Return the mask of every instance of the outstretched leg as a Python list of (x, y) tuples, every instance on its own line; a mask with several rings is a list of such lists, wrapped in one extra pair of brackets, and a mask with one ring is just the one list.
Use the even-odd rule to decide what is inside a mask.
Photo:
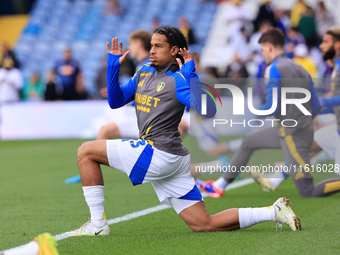
[(182, 219), (193, 231), (198, 232), (230, 231), (249, 227), (261, 222), (270, 221), (274, 221), (288, 225), (294, 231), (301, 229), (300, 219), (295, 214), (291, 208), (288, 200), (284, 198), (279, 198), (272, 206), (256, 208), (232, 208), (213, 215), (209, 215), (203, 201), (197, 203), (183, 210), (179, 215)]

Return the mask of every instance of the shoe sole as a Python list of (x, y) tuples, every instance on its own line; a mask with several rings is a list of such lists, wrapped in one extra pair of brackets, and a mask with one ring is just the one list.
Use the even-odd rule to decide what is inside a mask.
[(293, 219), (294, 225), (294, 229), (295, 227), (294, 231), (298, 231), (302, 230), (301, 220), (300, 217), (296, 216), (296, 215), (292, 209), (291, 207), (291, 203), (288, 202), (291, 200), (284, 198), (286, 197), (283, 197), (283, 201), (282, 201), (285, 206), (294, 214)]
[(103, 234), (103, 232), (97, 235), (95, 233), (87, 234), (75, 234), (68, 232), (67, 231), (66, 235), (73, 236), (109, 236), (112, 234), (110, 233), (112, 232), (109, 231), (105, 232)]

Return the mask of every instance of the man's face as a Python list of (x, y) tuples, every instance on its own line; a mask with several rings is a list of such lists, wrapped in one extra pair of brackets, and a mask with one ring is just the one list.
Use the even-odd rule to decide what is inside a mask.
[(31, 77), (31, 81), (33, 84), (37, 84), (39, 81), (39, 75), (37, 73), (33, 73), (33, 75)]
[(270, 55), (271, 49), (271, 45), (270, 45), (266, 43), (264, 44), (260, 44), (262, 52), (262, 54), (267, 64), (271, 63), (272, 60)]
[(178, 47), (174, 46), (170, 48), (170, 46), (165, 35), (160, 35), (162, 34), (154, 33), (151, 40), (150, 61), (152, 62), (152, 66), (156, 67), (160, 67), (174, 62), (175, 61), (175, 57), (179, 50)]
[(64, 55), (64, 60), (66, 61), (70, 61), (72, 56), (71, 50), (65, 50)]
[(130, 55), (132, 59), (136, 59), (138, 54), (138, 52), (140, 48), (141, 43), (140, 40), (134, 39), (133, 39), (129, 41), (129, 45)]
[(332, 35), (326, 34), (325, 34), (323, 38), (323, 40), (319, 47), (322, 53), (324, 61), (325, 60), (332, 59), (334, 56), (335, 55), (334, 42)]
[(3, 53), (7, 53), (8, 49), (7, 45), (6, 44), (2, 44), (2, 51)]
[(179, 20), (179, 27), (187, 27), (188, 26), (187, 21), (184, 17), (180, 17)]

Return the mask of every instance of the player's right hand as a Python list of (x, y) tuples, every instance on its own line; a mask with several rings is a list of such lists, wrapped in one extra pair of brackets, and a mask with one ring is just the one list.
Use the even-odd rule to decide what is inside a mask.
[[(112, 38), (112, 46), (110, 50), (110, 45), (108, 41), (107, 43), (107, 47), (108, 53), (115, 55), (122, 55), (123, 45), (122, 41), (120, 41), (119, 46), (118, 48), (118, 37), (114, 37), (116, 38)], [(119, 64), (121, 65), (126, 58), (130, 51), (126, 51), (123, 55), (123, 56), (119, 58)]]

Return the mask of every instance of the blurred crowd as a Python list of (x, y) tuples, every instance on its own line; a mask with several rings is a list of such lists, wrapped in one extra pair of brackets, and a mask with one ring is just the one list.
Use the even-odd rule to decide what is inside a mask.
[[(86, 90), (84, 84), (84, 76), (82, 73), (81, 63), (74, 58), (72, 54), (72, 50), (68, 48), (64, 50), (63, 54), (58, 61), (54, 64), (54, 68), (48, 71), (43, 77), (39, 75), (39, 70), (31, 74), (29, 79), (25, 80), (20, 69), (20, 64), (15, 55), (14, 51), (12, 51), (6, 43), (2, 43), (2, 57), (0, 67), (0, 104), (15, 102), (22, 100), (27, 101), (81, 100), (94, 99), (102, 99), (107, 97), (105, 89), (107, 85), (106, 76), (106, 54), (103, 53), (102, 65), (97, 74), (95, 82), (96, 94), (89, 94)], [(123, 63), (120, 69), (120, 83), (124, 84), (133, 76), (139, 64), (140, 59), (132, 54), (141, 51), (135, 46), (134, 33), (130, 34), (129, 45), (125, 45), (125, 51), (129, 49), (132, 53)], [(190, 27), (186, 18), (182, 15), (178, 20), (178, 26), (187, 39), (189, 45), (195, 44), (196, 40), (193, 31)], [(151, 31), (142, 31), (142, 38), (136, 38), (149, 45), (143, 47), (150, 49), (151, 33), (160, 26), (159, 20), (156, 16), (152, 21), (151, 27)], [(119, 7), (119, 2), (116, 0), (108, 1), (105, 15), (122, 15), (123, 9)], [(145, 56), (143, 56), (144, 60), (148, 59), (150, 53), (147, 51)]]
[[(249, 10), (246, 7), (243, 0), (230, 0), (230, 6), (225, 10), (224, 17), (224, 21), (228, 30), (228, 47), (233, 54), (232, 62), (223, 70), (209, 67), (207, 71), (218, 78), (264, 78), (267, 65), (264, 60), (261, 54), (261, 49), (258, 41), (262, 34), (270, 28), (275, 27), (279, 28), (284, 34), (286, 38), (285, 51), (285, 55), (304, 67), (315, 81), (318, 92), (323, 94), (330, 91), (330, 78), (333, 68), (332, 61), (324, 62), (319, 46), (327, 29), (335, 25), (335, 21), (333, 15), (322, 0), (317, 1), (317, 5), (313, 8), (306, 4), (304, 0), (298, 0), (291, 10), (285, 10), (275, 7), (271, 0), (263, 0), (255, 19), (251, 19)], [(255, 90), (258, 95), (263, 95), (265, 89), (264, 82), (258, 82), (255, 86)], [(248, 84), (241, 82), (240, 87), (245, 88)], [(236, 84), (240, 82), (235, 80)]]
[[(261, 54), (261, 49), (258, 41), (262, 34), (272, 27), (277, 27), (281, 29), (286, 37), (285, 54), (304, 67), (313, 78), (330, 78), (332, 70), (332, 63), (323, 61), (321, 53), (318, 47), (326, 30), (335, 24), (333, 15), (326, 7), (323, 1), (319, 1), (315, 9), (309, 6), (302, 0), (298, 0), (294, 7), (289, 11), (275, 8), (270, 0), (263, 0), (255, 19), (251, 18), (243, 0), (230, 0), (230, 6), (225, 11), (224, 16), (225, 28), (228, 32), (228, 47), (233, 51), (233, 60), (222, 70), (212, 66), (201, 69), (198, 54), (192, 51), (196, 62), (197, 70), (203, 78), (209, 79), (222, 78), (264, 78), (265, 70), (267, 66)], [(39, 101), (99, 99), (106, 98), (106, 54), (103, 54), (102, 67), (98, 72), (95, 84), (97, 90), (97, 94), (89, 94), (85, 88), (81, 65), (72, 55), (71, 49), (66, 49), (55, 64), (53, 69), (41, 77), (38, 72), (32, 73), (28, 80), (24, 80), (20, 68), (20, 64), (14, 53), (4, 42), (2, 48), (2, 58), (0, 64), (0, 104), (23, 100), (28, 101)], [(122, 65), (120, 72), (120, 81), (122, 85), (132, 77), (141, 60), (136, 60), (135, 56), (130, 56)], [(178, 26), (188, 40), (189, 48), (196, 43), (195, 34), (186, 17), (182, 16), (178, 20)], [(118, 0), (111, 0), (107, 2), (106, 15), (121, 15), (124, 11), (120, 6)], [(324, 79), (316, 84), (319, 91), (326, 94), (330, 89), (330, 82), (324, 82), (328, 79)], [(264, 83), (258, 82), (255, 90), (258, 95), (264, 94)], [(160, 26), (159, 21), (156, 17), (152, 22), (150, 34), (156, 28)], [(235, 79), (235, 83), (242, 88), (247, 85)], [(129, 41), (130, 46), (125, 45), (126, 49), (133, 47), (131, 39)]]

